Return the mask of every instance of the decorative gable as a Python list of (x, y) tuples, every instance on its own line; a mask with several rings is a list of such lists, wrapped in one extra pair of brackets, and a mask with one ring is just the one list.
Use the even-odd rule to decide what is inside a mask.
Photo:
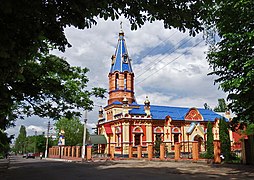
[(203, 117), (196, 108), (191, 108), (185, 116), (184, 120), (185, 119), (186, 120), (203, 121)]

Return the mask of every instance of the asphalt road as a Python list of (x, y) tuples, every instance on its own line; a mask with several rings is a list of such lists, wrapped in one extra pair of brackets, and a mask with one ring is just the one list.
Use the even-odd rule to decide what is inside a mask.
[(157, 161), (135, 160), (102, 161), (90, 162), (80, 163), (82, 162), (67, 162), (50, 160), (30, 159), (24, 159), (18, 156), (12, 156), (10, 162), (10, 167), (4, 171), (0, 173), (0, 180), (48, 180), (63, 180), (67, 179), (74, 180), (78, 179), (101, 180), (130, 180), (138, 179), (143, 180), (162, 180), (175, 179), (179, 180), (190, 179), (209, 179), (213, 178), (220, 179), (254, 179), (254, 171), (253, 167), (240, 166), (232, 165), (228, 166), (222, 165), (208, 165), (204, 163), (176, 162), (163, 162)]

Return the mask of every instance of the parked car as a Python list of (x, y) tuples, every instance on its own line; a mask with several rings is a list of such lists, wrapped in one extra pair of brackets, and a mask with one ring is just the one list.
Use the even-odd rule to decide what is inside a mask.
[(29, 158), (33, 158), (34, 159), (35, 158), (35, 154), (33, 153), (28, 153), (26, 158), (28, 159)]
[(23, 154), (23, 156), (21, 157), (26, 158), (27, 156), (27, 154)]

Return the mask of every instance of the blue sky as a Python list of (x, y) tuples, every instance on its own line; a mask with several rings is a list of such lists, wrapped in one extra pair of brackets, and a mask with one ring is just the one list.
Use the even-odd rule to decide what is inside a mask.
[[(182, 33), (175, 29), (164, 29), (162, 22), (147, 23), (139, 29), (131, 32), (128, 20), (122, 19), (115, 22), (98, 19), (98, 24), (90, 29), (80, 30), (70, 27), (65, 29), (66, 36), (72, 47), (63, 52), (53, 51), (54, 54), (66, 58), (71, 65), (90, 68), (90, 72), (87, 74), (90, 80), (88, 84), (89, 87), (97, 86), (108, 89), (108, 75), (111, 63), (111, 56), (114, 54), (120, 29), (120, 22), (123, 21), (123, 29), (129, 54), (132, 59), (132, 65), (135, 76), (135, 95), (138, 103), (143, 104), (147, 95), (152, 105), (161, 105), (187, 107), (203, 107), (204, 102), (213, 107), (217, 106), (217, 99), (226, 97), (225, 93), (218, 89), (218, 85), (214, 85), (215, 76), (206, 76), (211, 70), (206, 59), (206, 53), (208, 48), (204, 41), (202, 33), (193, 38), (188, 35), (188, 32)], [(42, 119), (36, 117), (32, 117), (16, 121), (16, 127), (6, 130), (10, 134), (17, 134), (21, 125), (25, 125), (27, 130), (28, 135), (33, 135), (35, 130), (40, 134), (47, 129), (48, 118)], [(88, 113), (88, 122), (87, 124), (89, 128), (94, 127), (97, 121), (99, 106), (105, 106), (108, 99), (94, 99), (95, 109)], [(51, 119), (51, 124), (55, 123)]]

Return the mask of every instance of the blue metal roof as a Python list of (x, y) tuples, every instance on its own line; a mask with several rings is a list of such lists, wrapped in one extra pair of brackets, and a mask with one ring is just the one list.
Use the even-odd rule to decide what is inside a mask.
[(122, 32), (119, 33), (118, 43), (116, 48), (115, 55), (110, 71), (110, 73), (112, 73), (116, 71), (123, 72), (127, 71), (129, 72), (133, 72), (132, 69), (130, 59), (128, 53), (127, 48), (124, 37), (124, 33)]
[[(155, 105), (151, 105), (150, 108), (152, 119), (160, 120), (164, 120), (166, 116), (170, 116), (172, 119), (173, 120), (184, 120), (185, 115), (188, 113), (191, 108), (179, 107), (160, 106)], [(204, 121), (213, 121), (217, 118), (223, 118), (222, 116), (211, 110), (200, 108), (196, 108), (200, 113), (203, 117)], [(141, 107), (133, 109), (129, 111), (130, 114), (143, 115), (145, 115), (146, 114), (144, 110), (144, 105), (138, 105)]]

